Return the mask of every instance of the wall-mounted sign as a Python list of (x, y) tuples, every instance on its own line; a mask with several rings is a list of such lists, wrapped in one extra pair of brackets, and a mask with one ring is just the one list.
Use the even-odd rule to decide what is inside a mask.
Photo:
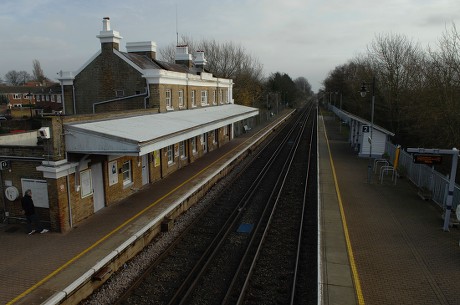
[(118, 183), (118, 175), (117, 160), (116, 160), (108, 163), (108, 170), (109, 182), (109, 186), (111, 186)]
[(442, 163), (442, 157), (441, 155), (429, 154), (414, 154), (413, 157), (413, 162), (417, 164), (422, 164), (433, 165)]
[(10, 201), (13, 201), (17, 199), (19, 195), (19, 192), (17, 188), (13, 186), (10, 186), (5, 189), (5, 194), (6, 198)]
[(1, 160), (0, 163), (0, 170), (5, 170), (10, 168), (10, 162), (6, 160)]
[(368, 125), (363, 125), (362, 128), (362, 132), (365, 133), (369, 133), (370, 131), (370, 126)]

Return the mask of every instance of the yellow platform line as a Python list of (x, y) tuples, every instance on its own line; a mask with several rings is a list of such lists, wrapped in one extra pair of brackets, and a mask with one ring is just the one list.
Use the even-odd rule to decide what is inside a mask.
[(163, 196), (158, 199), (142, 210), (127, 220), (119, 226), (97, 241), (92, 245), (81, 252), (62, 265), (51, 273), (46, 276), (35, 284), (8, 302), (6, 305), (11, 305), (15, 303), (42, 285), (60, 272), (64, 269), (87, 253), (124, 227), (130, 223), (150, 209), (163, 200), (175, 192), (189, 182), (193, 180), (198, 176), (224, 158), (231, 154), (252, 139), (265, 130), (266, 129), (261, 129), (256, 133), (237, 146), (203, 169), (194, 175), (190, 178), (179, 185)]
[(332, 170), (332, 175), (333, 175), (336, 192), (339, 205), (342, 222), (346, 242), (350, 265), (352, 270), (353, 279), (357, 297), (360, 305), (365, 305), (364, 298), (362, 292), (358, 273), (354, 257), (350, 239), (347, 225), (346, 218), (344, 211), (342, 199), (337, 177), (328, 139), (326, 130), (324, 127), (324, 132), (328, 149), (329, 157)]

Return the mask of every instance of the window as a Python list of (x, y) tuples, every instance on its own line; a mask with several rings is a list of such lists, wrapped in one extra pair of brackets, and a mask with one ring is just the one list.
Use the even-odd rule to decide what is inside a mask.
[(215, 90), (213, 90), (213, 105), (216, 105), (217, 103), (217, 91)]
[(230, 126), (228, 125), (223, 127), (223, 132), (224, 136), (227, 136), (228, 135), (228, 131)]
[(179, 104), (179, 108), (183, 108), (184, 106), (184, 92), (183, 90), (179, 90), (178, 94)]
[(21, 99), (21, 95), (19, 94), (13, 94), (13, 99)]
[(223, 104), (223, 89), (220, 89), (219, 92), (219, 103), (222, 104)]
[(174, 145), (170, 145), (169, 147), (168, 145), (167, 152), (168, 160), (168, 164), (172, 164), (174, 161)]
[(191, 93), (191, 101), (192, 107), (196, 107), (195, 92), (195, 90), (192, 90)]
[(201, 91), (201, 105), (207, 105), (208, 103), (208, 99), (207, 94), (208, 92), (206, 90), (202, 90), (204, 91)]
[(192, 152), (195, 153), (196, 153), (197, 149), (196, 144), (196, 137), (193, 137), (191, 140)]
[(115, 90), (115, 93), (116, 97), (123, 97), (124, 95), (124, 90)]
[(131, 160), (130, 160), (123, 162), (121, 170), (122, 170), (123, 184), (123, 185), (127, 185), (132, 183), (131, 164)]
[(179, 144), (179, 154), (181, 159), (185, 159), (187, 156), (185, 146), (186, 148), (185, 141), (181, 141)]
[(215, 129), (214, 132), (214, 137), (213, 142), (214, 144), (218, 142), (218, 136), (219, 134), (218, 129)]
[(169, 109), (173, 109), (172, 105), (171, 94), (171, 90), (169, 89), (167, 89), (165, 93), (166, 99), (166, 108)]
[(57, 103), (61, 103), (62, 102), (61, 99), (61, 95), (57, 95), (56, 98)]

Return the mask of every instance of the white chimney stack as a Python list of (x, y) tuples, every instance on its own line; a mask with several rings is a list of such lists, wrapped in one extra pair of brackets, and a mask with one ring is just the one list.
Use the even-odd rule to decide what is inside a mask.
[(197, 51), (194, 53), (195, 59), (195, 66), (198, 67), (202, 68), (207, 64), (207, 60), (205, 58), (204, 51)]
[(108, 17), (104, 17), (103, 20), (103, 27), (101, 32), (100, 30), (100, 34), (96, 36), (96, 37), (100, 39), (101, 44), (111, 44), (111, 47), (116, 49), (119, 50), (119, 45), (122, 38), (118, 32), (110, 29), (110, 18)]
[(175, 61), (178, 64), (183, 64), (190, 68), (192, 65), (192, 56), (188, 51), (188, 46), (186, 45), (178, 45), (180, 46), (176, 46)]

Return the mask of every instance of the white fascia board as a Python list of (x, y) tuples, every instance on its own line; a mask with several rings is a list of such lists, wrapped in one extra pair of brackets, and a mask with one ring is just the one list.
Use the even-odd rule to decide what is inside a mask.
[(182, 85), (188, 85), (188, 74), (184, 73), (169, 71), (161, 69), (144, 69), (143, 72), (143, 76), (146, 80), (148, 84), (161, 84)]
[(66, 160), (61, 160), (61, 162), (56, 162), (56, 164), (52, 165), (45, 161), (44, 160), (41, 165), (35, 168), (37, 169), (35, 170), (43, 172), (43, 177), (46, 178), (56, 179), (75, 173), (75, 170), (78, 165), (78, 163), (71, 163)]
[(243, 114), (221, 120), (217, 122), (209, 124), (204, 125), (192, 130), (188, 130), (176, 135), (169, 137), (165, 139), (160, 138), (155, 140), (155, 142), (148, 142), (144, 144), (140, 144), (139, 156), (152, 152), (183, 141), (187, 140), (191, 138), (214, 130), (237, 122), (257, 115), (259, 114), (259, 109)]
[(115, 54), (120, 58), (130, 65), (132, 67), (137, 70), (140, 74), (143, 74), (144, 72), (144, 70), (137, 65), (131, 61), (120, 52), (118, 50), (114, 49), (113, 48), (114, 54)]
[(83, 71), (83, 69), (84, 69), (99, 56), (102, 52), (101, 50), (98, 50), (94, 55), (79, 68), (75, 73), (75, 75), (77, 75)]
[(61, 71), (59, 72), (60, 76), (59, 75), (58, 79), (60, 82), (61, 86), (64, 85), (73, 85), (73, 82), (75, 77), (73, 72), (71, 71)]
[[(72, 126), (67, 126), (67, 130), (71, 133), (66, 134), (66, 151), (75, 153), (108, 154), (133, 155), (138, 155), (138, 143), (135, 141), (131, 141), (127, 139), (108, 136), (109, 135), (100, 135), (96, 133), (89, 133), (84, 131), (80, 131), (76, 128)], [(89, 147), (91, 149), (85, 149)]]

